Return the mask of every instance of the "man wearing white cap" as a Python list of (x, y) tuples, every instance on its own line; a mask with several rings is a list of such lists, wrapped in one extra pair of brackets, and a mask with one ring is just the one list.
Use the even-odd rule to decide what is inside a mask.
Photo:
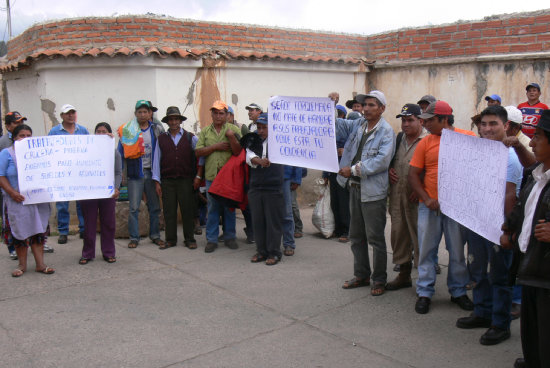
[[(387, 253), (384, 232), (386, 221), (386, 208), (389, 184), (388, 173), (389, 167), (394, 151), (395, 134), (393, 129), (382, 116), (386, 106), (386, 98), (382, 92), (375, 90), (366, 95), (358, 95), (354, 98), (363, 105), (363, 112), (364, 118), (353, 121), (343, 120), (354, 126), (345, 145), (341, 160), (337, 181), (342, 187), (349, 187), (350, 199), (350, 224), (349, 233), (354, 260), (354, 277), (343, 284), (344, 290), (369, 285), (372, 277), (371, 295), (378, 296), (384, 294), (387, 277), (386, 269), (387, 265)], [(369, 243), (373, 249), (373, 260), (372, 273), (369, 260), (368, 247)]]
[[(66, 104), (61, 107), (61, 111), (60, 115), (62, 120), (61, 124), (55, 125), (47, 135), (88, 135), (89, 133), (85, 127), (76, 123), (77, 119), (77, 112), (75, 107), (69, 104)], [(58, 244), (63, 244), (67, 243), (67, 237), (69, 229), (70, 216), (69, 211), (69, 202), (57, 202), (56, 205), (59, 237), (58, 240)], [(79, 228), (80, 238), (83, 238), (84, 222), (79, 203), (77, 201), (77, 214), (79, 221)]]

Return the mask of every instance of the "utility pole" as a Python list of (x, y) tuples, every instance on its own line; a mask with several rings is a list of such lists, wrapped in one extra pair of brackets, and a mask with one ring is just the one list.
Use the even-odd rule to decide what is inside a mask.
[(8, 32), (9, 38), (10, 40), (12, 37), (12, 33), (11, 20), (10, 1), (8, 0), (6, 0), (7, 21)]

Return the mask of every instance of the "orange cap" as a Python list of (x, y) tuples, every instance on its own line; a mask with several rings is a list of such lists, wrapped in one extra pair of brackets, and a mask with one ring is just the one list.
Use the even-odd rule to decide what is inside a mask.
[(225, 102), (221, 100), (218, 100), (214, 102), (211, 108), (211, 110), (214, 109), (219, 110), (223, 110), (228, 111), (228, 106)]

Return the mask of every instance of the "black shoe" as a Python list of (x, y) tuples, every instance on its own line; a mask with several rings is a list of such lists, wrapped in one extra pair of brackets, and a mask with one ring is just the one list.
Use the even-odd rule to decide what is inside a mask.
[(419, 297), (416, 302), (415, 307), (415, 311), (420, 314), (425, 314), (429, 312), (429, 309), (431, 301), (430, 298), (426, 297)]
[(61, 234), (60, 236), (59, 234), (58, 240), (58, 244), (66, 244), (67, 242), (67, 235)]
[(436, 275), (437, 274), (441, 274), (441, 268), (438, 263), (437, 265), (436, 263), (435, 268)]
[(474, 305), (472, 301), (470, 300), (466, 294), (456, 298), (452, 297), (451, 298), (451, 302), (457, 304), (460, 308), (464, 310), (471, 311), (474, 309)]
[(517, 358), (514, 364), (514, 368), (526, 368), (527, 366), (525, 361), (524, 358)]
[(483, 345), (495, 345), (509, 338), (510, 338), (510, 330), (504, 330), (497, 328), (493, 326), (486, 331), (480, 338), (480, 343)]
[(216, 243), (208, 242), (205, 248), (205, 252), (208, 253), (214, 252), (214, 251), (218, 246), (218, 244)]
[(225, 246), (230, 249), (238, 249), (238, 245), (236, 241), (236, 239), (227, 239), (225, 242)]
[(458, 319), (455, 325), (459, 328), (465, 329), (482, 328), (487, 328), (491, 327), (491, 320), (489, 319), (477, 316), (472, 313), (469, 317), (463, 317)]

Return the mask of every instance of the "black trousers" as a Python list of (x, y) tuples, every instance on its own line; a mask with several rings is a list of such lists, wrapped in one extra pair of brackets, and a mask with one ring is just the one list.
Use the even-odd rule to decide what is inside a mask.
[(346, 188), (342, 188), (337, 182), (336, 178), (338, 174), (332, 173), (329, 176), (329, 181), (331, 200), (331, 207), (335, 220), (335, 228), (334, 232), (336, 236), (349, 236), (350, 215), (349, 196), (349, 192)]
[(282, 191), (267, 191), (259, 189), (250, 188), (248, 193), (249, 205), (252, 217), (252, 223), (254, 231), (254, 235), (257, 247), (257, 252), (263, 256), (267, 257), (271, 257), (275, 256), (281, 258), (281, 245), (283, 230), (283, 220), (285, 213), (285, 203)]
[(526, 364), (530, 368), (545, 368), (550, 367), (550, 289), (541, 288), (523, 285), (522, 290), (521, 325), (521, 334), (522, 348)]
[(161, 185), (162, 190), (163, 210), (165, 222), (165, 229), (166, 241), (172, 244), (177, 244), (177, 214), (178, 204), (181, 213), (183, 228), (185, 243), (195, 242), (194, 235), (194, 219), (196, 211), (196, 198), (193, 187), (193, 178), (178, 178), (172, 179), (166, 178), (162, 178)]

